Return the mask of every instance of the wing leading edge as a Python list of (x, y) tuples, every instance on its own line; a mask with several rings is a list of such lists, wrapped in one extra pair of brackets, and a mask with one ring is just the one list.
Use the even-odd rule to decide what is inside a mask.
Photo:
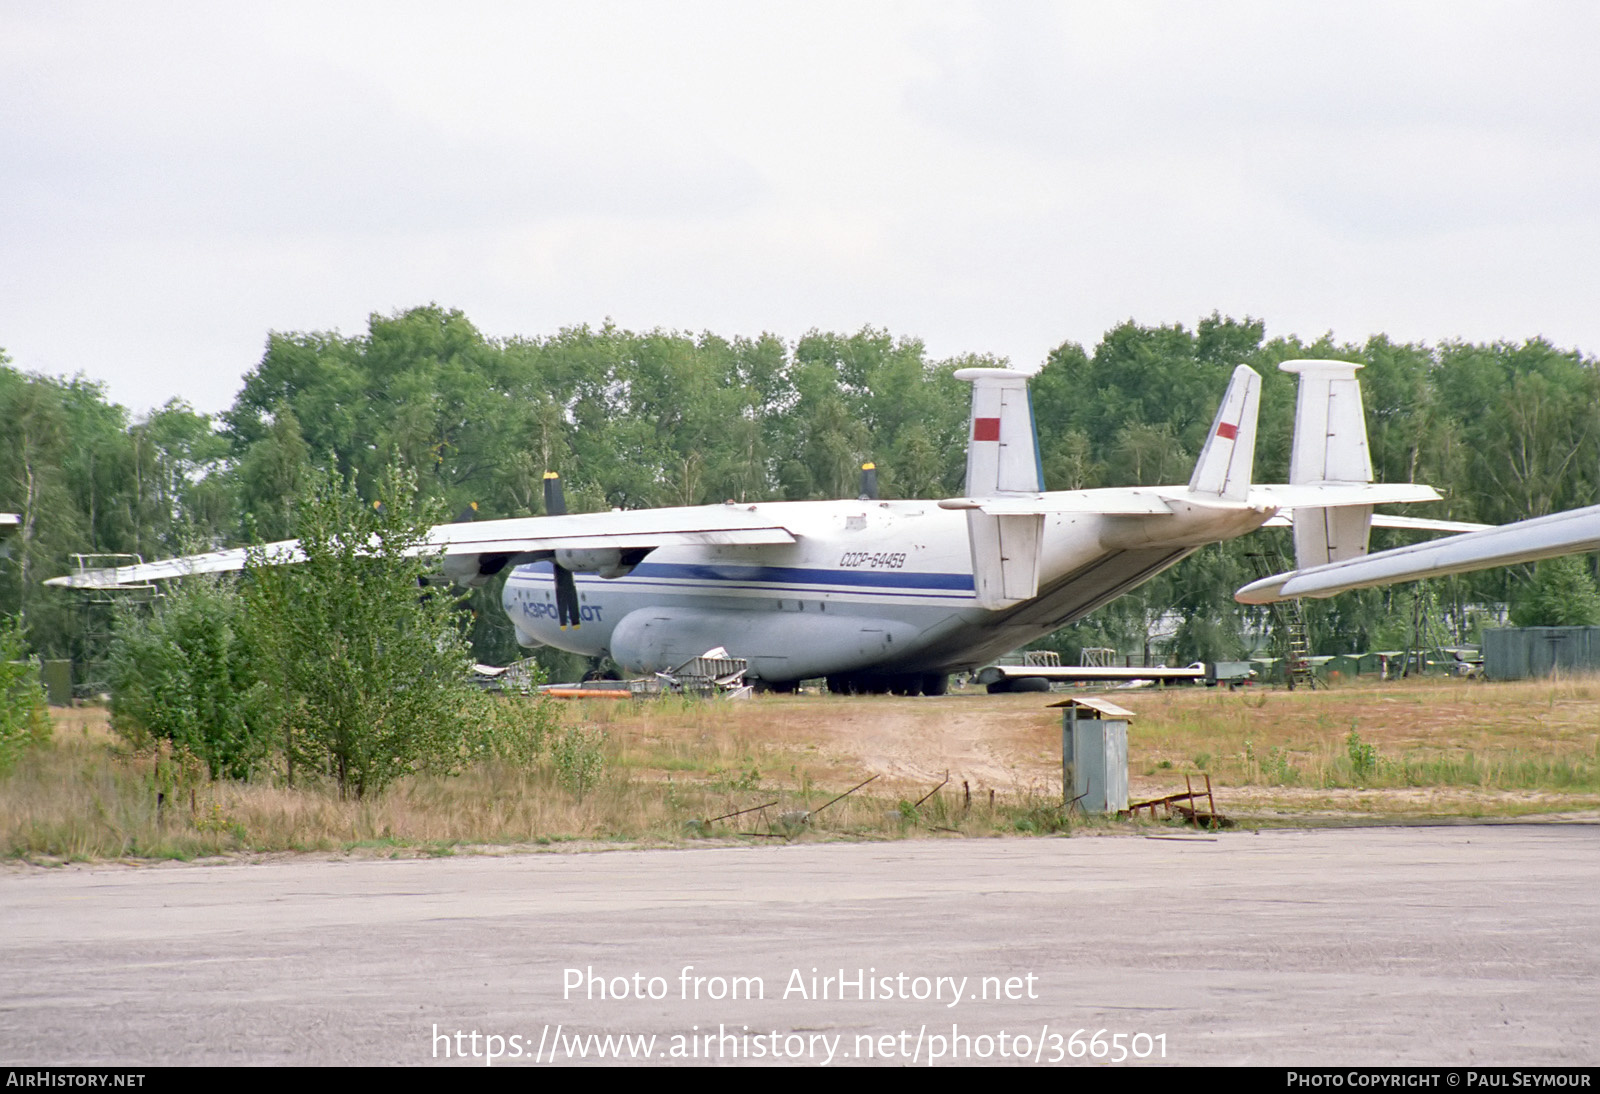
[[(521, 562), (550, 556), (557, 550), (640, 550), (683, 545), (754, 545), (795, 543), (797, 535), (753, 506), (720, 505), (620, 511), (436, 525), (412, 552), (417, 555), (436, 554), (468, 564), (473, 556), (498, 556)], [(77, 588), (99, 588), (200, 574), (242, 570), (251, 549), (239, 548), (115, 568), (88, 571), (52, 579), (46, 584)], [(297, 540), (270, 543), (256, 548), (270, 564), (291, 564), (305, 560)]]
[(1349, 590), (1446, 575), (1600, 549), (1600, 506), (1593, 506), (1375, 553), (1359, 558), (1277, 574), (1245, 586), (1236, 592), (1235, 599), (1246, 604), (1264, 604), (1303, 596), (1328, 597)]

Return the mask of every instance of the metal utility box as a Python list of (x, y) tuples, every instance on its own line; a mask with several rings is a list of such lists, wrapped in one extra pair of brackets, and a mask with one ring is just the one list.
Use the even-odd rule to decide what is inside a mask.
[(1063, 709), (1062, 752), (1063, 782), (1065, 805), (1076, 805), (1086, 813), (1116, 814), (1128, 808), (1128, 722), (1135, 714), (1103, 699), (1086, 697), (1071, 699), (1051, 705)]
[(47, 701), (50, 706), (63, 707), (72, 706), (72, 670), (71, 662), (67, 660), (44, 660), (40, 662), (41, 674), (41, 681), (46, 691)]

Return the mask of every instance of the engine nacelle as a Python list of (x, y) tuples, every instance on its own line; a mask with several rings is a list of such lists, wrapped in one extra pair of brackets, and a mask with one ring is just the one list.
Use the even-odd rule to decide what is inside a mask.
[(603, 578), (611, 579), (625, 576), (637, 566), (637, 559), (625, 559), (623, 550), (616, 548), (601, 549), (559, 549), (554, 552), (556, 563), (573, 573), (593, 573)]
[(441, 570), (454, 584), (462, 588), (479, 588), (486, 584), (493, 575), (480, 572), (480, 556), (468, 554), (447, 556), (441, 562)]

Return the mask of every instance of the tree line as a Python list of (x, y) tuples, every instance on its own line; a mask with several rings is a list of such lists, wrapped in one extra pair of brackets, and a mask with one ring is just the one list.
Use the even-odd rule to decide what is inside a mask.
[[(314, 476), (332, 471), (372, 491), (396, 461), (413, 470), (424, 501), (489, 518), (540, 513), (542, 473), (560, 471), (572, 510), (854, 496), (861, 462), (876, 462), (883, 497), (938, 497), (961, 491), (969, 388), (951, 376), (957, 368), (1003, 363), (981, 355), (936, 361), (919, 341), (868, 328), (850, 335), (813, 331), (794, 341), (581, 326), (540, 337), (487, 338), (459, 311), (433, 306), (371, 317), (365, 333), (273, 333), (230, 409), (212, 417), (176, 399), (138, 418), (108, 400), (97, 382), (28, 374), (0, 354), (0, 418), (13, 442), (0, 451), (0, 509), (23, 515), (0, 563), (0, 611), (23, 617), (35, 648), (52, 657), (81, 656), (86, 642), (69, 593), (40, 585), (71, 568), (73, 553), (134, 552), (146, 558), (288, 537)], [(1266, 336), (1264, 322), (1211, 315), (1194, 326), (1120, 324), (1089, 349), (1069, 341), (1053, 350), (1031, 386), (1047, 487), (1060, 489), (1186, 481), (1232, 367), (1248, 363), (1264, 377), (1256, 480), (1283, 481), (1287, 471), (1295, 383), (1275, 365), (1295, 356), (1359, 361), (1376, 478), (1441, 486), (1448, 500), (1408, 513), (1496, 523), (1594, 503), (1600, 478), (1600, 371), (1594, 358), (1535, 339), (1521, 343), (1397, 343), (1380, 334), (1359, 345)], [(1267, 532), (1210, 548), (1054, 638), (1069, 655), (1085, 644), (1137, 649), (1162, 621), (1176, 625), (1161, 651), (1183, 659), (1238, 656), (1255, 617), (1230, 597), (1264, 565), (1290, 561), (1285, 533)], [(1314, 640), (1321, 651), (1394, 647), (1414, 593), (1410, 588), (1356, 592), (1310, 607)], [(1471, 606), (1515, 601), (1527, 570), (1448, 578), (1428, 592), (1458, 634), (1471, 625)], [(502, 663), (519, 655), (490, 586), (475, 596), (471, 639), (478, 659)], [(1399, 535), (1374, 532), (1375, 548), (1404, 541)]]

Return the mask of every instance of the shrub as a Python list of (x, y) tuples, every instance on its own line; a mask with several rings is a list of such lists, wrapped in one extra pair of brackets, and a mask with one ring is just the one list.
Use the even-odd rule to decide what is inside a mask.
[(537, 762), (550, 742), (560, 722), (560, 709), (555, 701), (544, 697), (509, 696), (500, 700), (487, 702), (475, 731), (467, 741), (468, 759), (476, 761), (489, 760), (521, 766), (529, 766)]
[(457, 593), (424, 586), (438, 559), (421, 549), (435, 513), (418, 506), (415, 476), (392, 469), (380, 485), (378, 502), (363, 504), (353, 482), (331, 471), (315, 481), (298, 514), (299, 541), (306, 561), (281, 566), (257, 552), (247, 567), (244, 594), (256, 665), (270, 686), (280, 726), (275, 735), (287, 754), (292, 782), (296, 767), (318, 771), (336, 780), (342, 796), (362, 797), (415, 770), (455, 771), (469, 752), (468, 742), (483, 710), (483, 698), (469, 681), (470, 652), (456, 620)]
[(1363, 742), (1357, 731), (1352, 729), (1346, 739), (1346, 750), (1354, 778), (1359, 782), (1364, 782), (1376, 774), (1379, 768), (1380, 760), (1376, 747), (1369, 743)]
[(50, 735), (50, 722), (37, 662), (28, 660), (25, 633), (19, 620), (0, 621), (0, 772), (8, 769), (23, 749), (48, 742)]
[(599, 781), (605, 766), (603, 747), (605, 736), (603, 732), (588, 732), (576, 727), (570, 727), (554, 741), (553, 758), (558, 778), (581, 801), (587, 792)]
[(252, 665), (242, 625), (245, 605), (231, 583), (223, 579), (193, 576), (171, 584), (164, 596), (148, 609), (133, 607), (119, 614), (110, 661), (113, 729), (138, 746), (162, 738), (204, 762), (211, 778), (246, 778), (266, 758), (271, 724), (264, 689)]

